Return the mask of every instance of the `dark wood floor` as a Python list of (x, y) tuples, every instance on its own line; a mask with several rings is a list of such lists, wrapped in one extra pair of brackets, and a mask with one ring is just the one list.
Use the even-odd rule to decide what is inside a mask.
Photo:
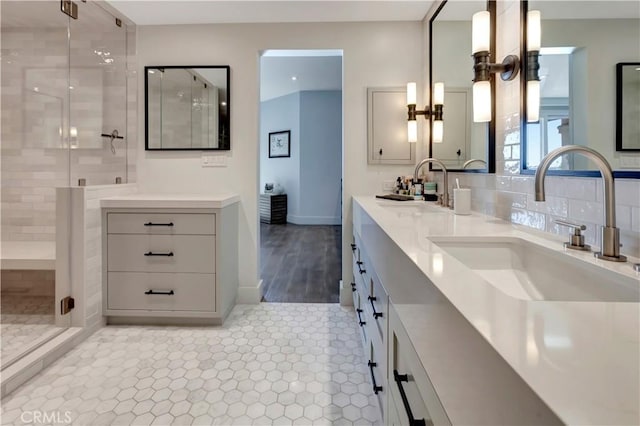
[(263, 281), (263, 301), (270, 302), (325, 303), (339, 303), (339, 283), (342, 274), (341, 265), (341, 226), (321, 225), (273, 225), (261, 223), (261, 277)]

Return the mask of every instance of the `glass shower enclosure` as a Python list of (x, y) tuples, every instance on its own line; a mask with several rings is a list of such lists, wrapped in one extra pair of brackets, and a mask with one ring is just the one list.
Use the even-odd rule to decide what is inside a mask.
[(101, 2), (76, 2), (77, 14), (75, 18), (64, 13), (59, 1), (1, 1), (1, 10), (1, 203), (1, 233), (0, 330), (1, 340), (0, 363), (3, 370), (71, 326), (74, 311), (66, 312), (70, 293), (70, 281), (68, 260), (71, 247), (61, 241), (70, 241), (71, 217), (62, 212), (70, 212), (69, 197), (60, 197), (60, 189), (83, 185), (101, 185), (127, 182), (127, 26), (108, 11)]

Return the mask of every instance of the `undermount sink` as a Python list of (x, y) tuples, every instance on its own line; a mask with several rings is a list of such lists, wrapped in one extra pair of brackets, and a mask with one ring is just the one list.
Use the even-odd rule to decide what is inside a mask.
[(587, 301), (620, 302), (640, 302), (640, 284), (638, 280), (597, 266), (568, 255), (516, 237), (434, 237), (429, 240), (479, 275), (492, 285), (504, 293), (515, 298), (527, 300)]

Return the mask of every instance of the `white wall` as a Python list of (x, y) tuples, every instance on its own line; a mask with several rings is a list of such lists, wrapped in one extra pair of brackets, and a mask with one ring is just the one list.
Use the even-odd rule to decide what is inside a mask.
[[(424, 82), (423, 62), (424, 48), (421, 22), (363, 23), (252, 24), (148, 26), (138, 28), (139, 78), (139, 99), (143, 99), (144, 91), (142, 70), (145, 65), (213, 64), (218, 65), (228, 64), (231, 68), (231, 150), (226, 168), (201, 168), (199, 152), (144, 152), (144, 146), (139, 146), (138, 179), (141, 192), (151, 191), (156, 192), (213, 193), (225, 190), (238, 192), (241, 196), (239, 232), (240, 269), (239, 274), (242, 295), (258, 287), (259, 270), (258, 259), (259, 242), (257, 205), (259, 189), (258, 163), (259, 155), (259, 53), (267, 49), (343, 49), (343, 142), (344, 207), (343, 222), (343, 281), (351, 280), (350, 251), (346, 248), (351, 239), (351, 196), (357, 194), (373, 194), (381, 191), (381, 181), (411, 173), (412, 167), (367, 165), (366, 110), (366, 88), (370, 86), (402, 86), (408, 81)], [(418, 146), (418, 159), (423, 157), (423, 146)], [(254, 291), (254, 301), (258, 301), (258, 292)], [(142, 102), (140, 120), (144, 119)], [(143, 136), (144, 126), (140, 126), (140, 135)]]
[[(301, 153), (300, 134), (300, 92), (297, 92), (269, 100), (261, 103), (260, 116), (260, 192), (263, 193), (265, 183), (277, 183), (283, 187), (287, 195), (287, 215), (299, 215), (300, 202), (299, 198), (300, 190), (300, 157)], [(290, 157), (269, 158), (269, 133), (290, 130)]]
[(300, 198), (300, 218), (293, 223), (327, 225), (339, 225), (341, 221), (342, 120), (342, 91), (302, 91), (301, 96), (300, 118), (301, 128), (301, 152), (300, 175), (301, 179)]
[[(260, 117), (260, 189), (263, 193), (265, 183), (278, 183), (286, 190), (288, 206), (287, 222), (302, 225), (341, 225), (342, 133), (342, 102), (341, 91), (314, 90), (298, 92), (261, 102)], [(269, 158), (269, 132), (291, 130), (290, 147), (291, 157), (277, 158)]]

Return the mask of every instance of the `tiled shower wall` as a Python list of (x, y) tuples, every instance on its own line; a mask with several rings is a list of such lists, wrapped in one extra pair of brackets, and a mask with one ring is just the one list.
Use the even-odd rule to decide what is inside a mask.
[[(17, 28), (2, 24), (2, 143), (1, 147), (2, 187), (2, 239), (18, 241), (55, 241), (55, 187), (76, 186), (78, 177), (86, 177), (88, 185), (113, 183), (116, 176), (121, 176), (123, 181), (135, 182), (135, 159), (137, 132), (137, 78), (134, 72), (127, 72), (126, 83), (123, 77), (115, 81), (109, 72), (94, 66), (78, 66), (73, 68), (70, 83), (67, 79), (69, 54), (79, 56), (99, 50), (110, 28), (96, 28), (86, 34), (68, 50), (65, 28)], [(115, 101), (109, 97), (111, 93), (126, 94), (127, 100), (120, 100), (119, 112), (126, 105), (126, 128), (122, 127), (119, 133), (127, 137), (116, 144), (116, 155), (112, 155), (108, 142), (99, 136), (92, 138), (88, 147), (80, 147), (69, 152), (57, 130), (62, 125), (67, 125), (63, 109), (68, 102), (67, 86), (76, 84), (71, 94), (70, 120), (81, 121), (84, 128), (95, 129), (92, 133), (98, 133), (110, 125), (109, 114), (103, 113)], [(127, 68), (135, 70), (135, 26), (126, 27), (128, 43), (127, 50), (113, 59), (127, 63)], [(35, 93), (34, 87), (39, 87), (39, 93)], [(61, 118), (52, 121), (56, 114)]]
[[(520, 83), (517, 77), (514, 81), (499, 81), (497, 85), (496, 144), (496, 175), (460, 173), (452, 173), (449, 182), (455, 182), (455, 178), (459, 178), (461, 184), (472, 188), (472, 208), (477, 211), (496, 216), (514, 223), (557, 234), (569, 234), (569, 229), (553, 223), (554, 219), (562, 219), (587, 225), (585, 236), (586, 243), (600, 247), (599, 230), (604, 221), (603, 187), (601, 178), (567, 177), (546, 177), (546, 202), (535, 202), (534, 197), (534, 176), (519, 174), (521, 154), (520, 143)], [(640, 257), (640, 179), (617, 179), (616, 184), (616, 226), (621, 229), (622, 253)], [(497, 59), (510, 54), (520, 55), (519, 40), (520, 5), (518, 0), (497, 1), (498, 9), (497, 32), (503, 36), (497, 38)], [(434, 178), (441, 179), (441, 173), (437, 173)]]

